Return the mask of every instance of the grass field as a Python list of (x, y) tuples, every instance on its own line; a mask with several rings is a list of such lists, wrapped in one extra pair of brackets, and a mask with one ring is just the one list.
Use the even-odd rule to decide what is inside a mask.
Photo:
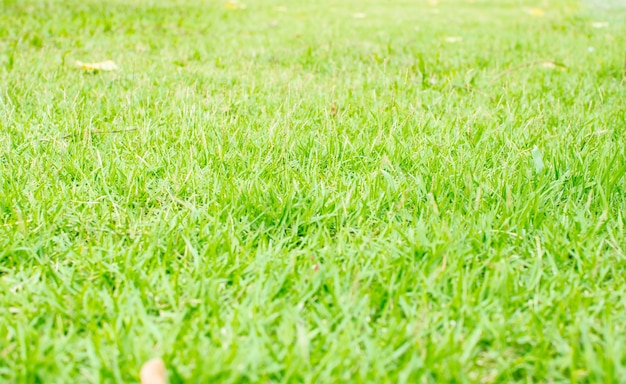
[[(626, 382), (626, 67), (626, 8), (595, 10), (576, 1), (452, 0), (448, 1), (270, 0), (233, 3), (202, 1), (0, 0), (0, 381), (20, 383), (137, 383), (141, 364), (154, 356), (163, 356), (172, 383), (238, 382), (378, 383), (459, 382)], [(75, 66), (75, 61), (115, 61), (118, 71), (89, 73)]]

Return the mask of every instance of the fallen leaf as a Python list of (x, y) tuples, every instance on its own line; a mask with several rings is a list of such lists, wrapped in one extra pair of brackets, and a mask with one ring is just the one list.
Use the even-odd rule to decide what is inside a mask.
[(545, 13), (543, 9), (539, 8), (530, 8), (526, 10), (527, 13), (533, 16), (543, 16), (544, 14)]
[(600, 29), (601, 28), (605, 28), (609, 26), (609, 23), (607, 22), (592, 22), (591, 25), (594, 28)]
[(140, 371), (140, 380), (141, 384), (167, 384), (167, 373), (165, 365), (162, 359), (158, 358), (154, 358), (145, 363), (142, 367)]
[(493, 83), (497, 80), (506, 75), (518, 70), (529, 67), (540, 66), (544, 68), (551, 69), (555, 69), (557, 68), (563, 70), (568, 69), (564, 64), (552, 61), (531, 61), (533, 62), (528, 62), (508, 69), (500, 73), (494, 77), (490, 82)]
[(119, 69), (114, 62), (110, 60), (106, 60), (106, 61), (94, 63), (85, 63), (81, 61), (76, 61), (76, 65), (84, 70), (93, 72), (98, 71), (113, 71)]
[(337, 114), (337, 108), (335, 104), (333, 103), (331, 103), (331, 114), (332, 116), (336, 116)]

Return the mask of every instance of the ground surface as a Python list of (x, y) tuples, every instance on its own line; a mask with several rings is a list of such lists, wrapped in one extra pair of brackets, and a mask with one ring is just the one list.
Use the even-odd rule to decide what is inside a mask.
[[(623, 381), (626, 376), (626, 194), (625, 99), (626, 14), (624, 8), (590, 9), (589, 2), (443, 1), (438, 4), (405, 0), (247, 1), (246, 7), (206, 1), (70, 1), (0, 0), (0, 382), (137, 382), (140, 364), (153, 356), (164, 356), (172, 382), (400, 382)], [(116, 62), (119, 71), (90, 74), (75, 67), (75, 61), (109, 60)]]

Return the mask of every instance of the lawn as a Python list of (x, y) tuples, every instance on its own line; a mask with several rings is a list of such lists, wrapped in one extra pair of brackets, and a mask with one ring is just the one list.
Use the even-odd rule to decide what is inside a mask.
[[(162, 356), (172, 383), (259, 383), (626, 382), (626, 6), (593, 8), (593, 1), (427, 0), (249, 0), (236, 3), (202, 0), (0, 0), (0, 381), (12, 383), (137, 383), (143, 362)], [(76, 62), (114, 61), (118, 70), (91, 72), (77, 66)]]

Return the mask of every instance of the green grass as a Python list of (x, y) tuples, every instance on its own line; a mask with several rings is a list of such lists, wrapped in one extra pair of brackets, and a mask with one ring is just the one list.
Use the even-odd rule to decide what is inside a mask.
[[(443, 0), (436, 7), (425, 1), (393, 0), (247, 1), (245, 10), (227, 10), (220, 1), (0, 0), (0, 381), (20, 383), (136, 382), (142, 362), (161, 355), (168, 366), (171, 382), (377, 382), (624, 382), (626, 375), (626, 84), (623, 71), (626, 52), (626, 9), (597, 11), (573, 1)], [(120, 71), (88, 74), (73, 66), (75, 61), (115, 60)], [(526, 8), (544, 7), (544, 16), (532, 16)], [(610, 21), (607, 28), (593, 28), (596, 21)], [(544, 68), (542, 61), (556, 62), (556, 68)]]

